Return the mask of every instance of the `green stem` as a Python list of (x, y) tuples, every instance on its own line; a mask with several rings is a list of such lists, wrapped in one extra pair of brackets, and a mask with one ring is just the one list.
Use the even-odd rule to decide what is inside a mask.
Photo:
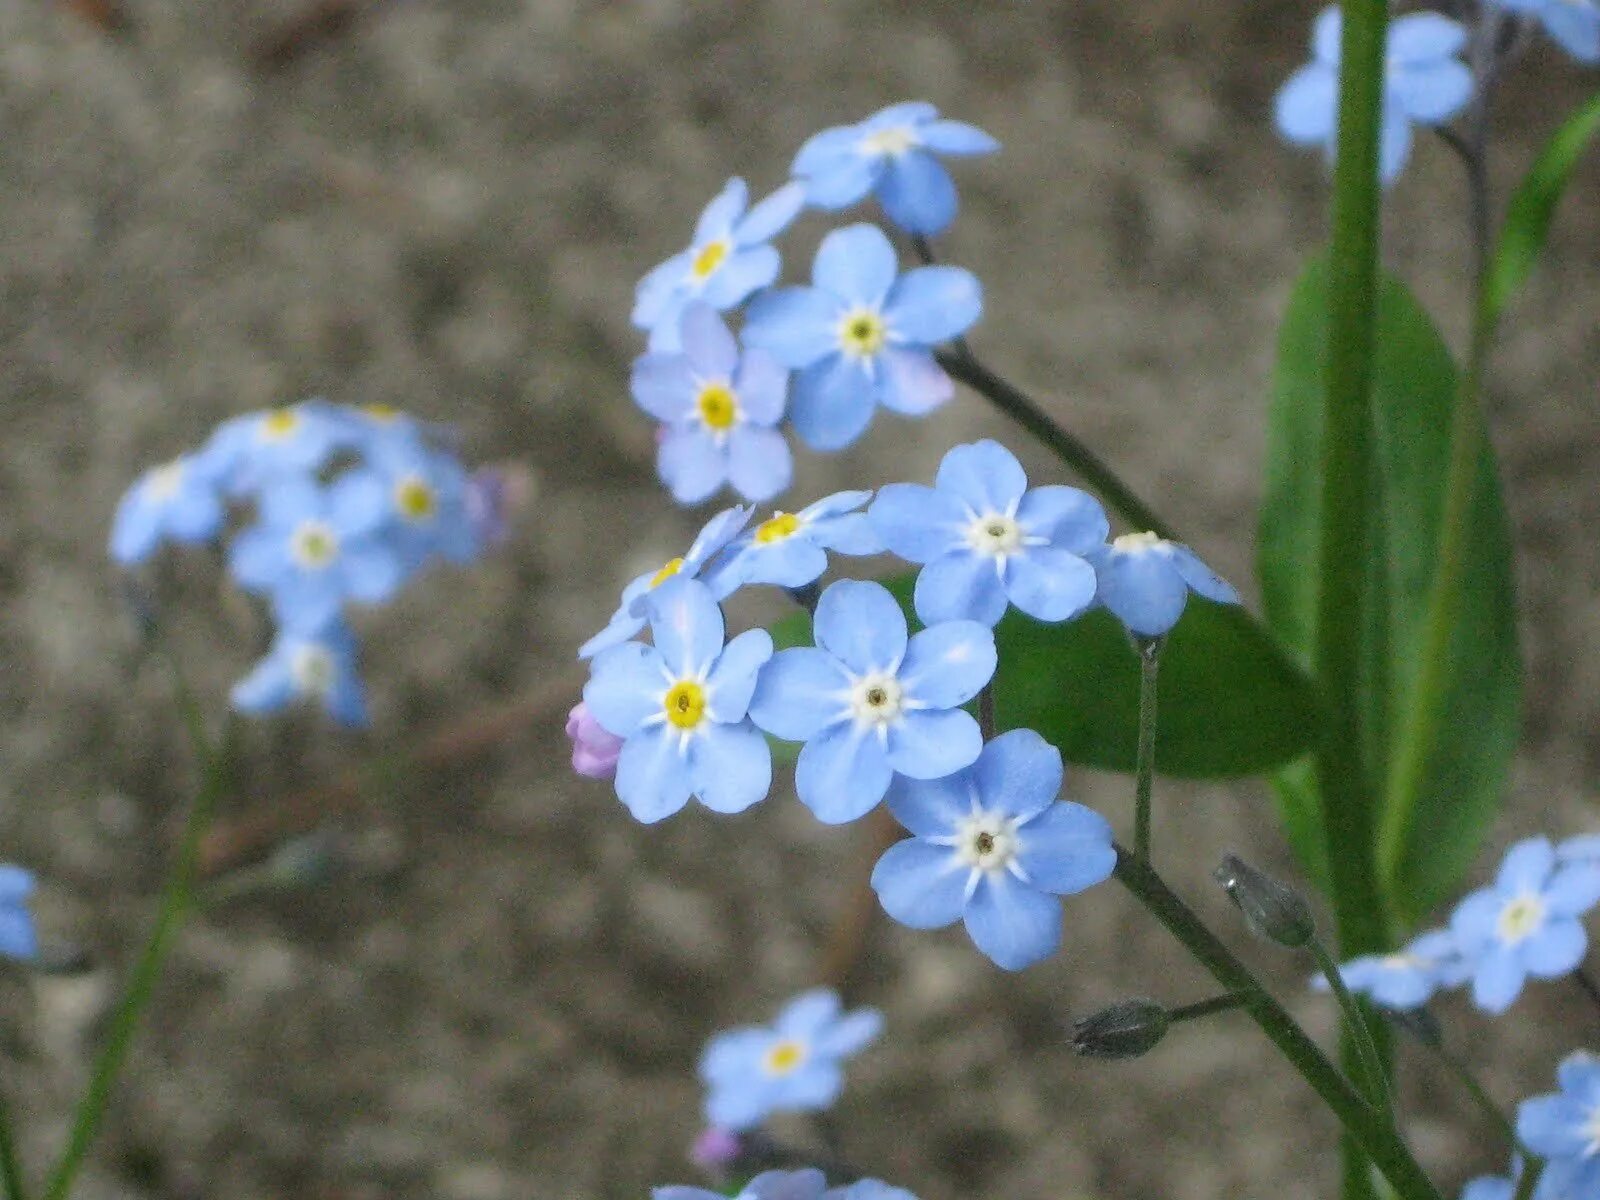
[(1150, 856), (1151, 818), (1157, 720), (1159, 660), (1163, 642), (1160, 638), (1136, 640), (1136, 649), (1140, 662), (1140, 700), (1136, 763), (1135, 853), (1141, 860), (1148, 861)]
[(124, 995), (114, 1014), (85, 1092), (79, 1102), (70, 1135), (46, 1187), (43, 1200), (66, 1200), (99, 1130), (116, 1081), (128, 1055), (141, 1016), (150, 999), (169, 945), (192, 901), (200, 846), (212, 810), (224, 786), (226, 774), (224, 759), (213, 752), (198, 706), (176, 665), (172, 663), (178, 707), (200, 770), (200, 780), (152, 931), (135, 966)]
[(1246, 993), (1231, 992), (1170, 1010), (1167, 1015), (1170, 1022), (1176, 1024), (1243, 1007), (1249, 999)]
[(1148, 864), (1118, 846), (1117, 877), (1226, 990), (1243, 995), (1243, 1008), (1296, 1070), (1305, 1079), (1402, 1200), (1440, 1200), (1440, 1194), (1426, 1176), (1385, 1114), (1367, 1102), (1280, 1004), (1264, 989), (1245, 965), (1201, 921)]
[(2, 1091), (0, 1093), (0, 1179), (3, 1183), (7, 1200), (26, 1200), (26, 1191), (20, 1159), (13, 1137), (10, 1113)]
[(1522, 1154), (1527, 1165), (1539, 1158), (1524, 1145), (1516, 1133), (1514, 1125), (1483, 1087), (1466, 1063), (1443, 1046), (1433, 1046), (1434, 1053), (1463, 1086), (1474, 1103), (1488, 1122), (1502, 1134), (1513, 1151)]
[(1524, 1162), (1522, 1174), (1517, 1186), (1514, 1196), (1514, 1200), (1531, 1200), (1545, 1168), (1545, 1161), (1541, 1159), (1531, 1159)]
[(1388, 1110), (1391, 1106), (1386, 1067), (1379, 1052), (1364, 1011), (1345, 983), (1338, 963), (1328, 951), (1320, 938), (1313, 937), (1307, 946), (1329, 984), (1342, 1012), (1344, 1026), (1358, 1053), (1366, 1080), (1369, 1100), (1377, 1107)]

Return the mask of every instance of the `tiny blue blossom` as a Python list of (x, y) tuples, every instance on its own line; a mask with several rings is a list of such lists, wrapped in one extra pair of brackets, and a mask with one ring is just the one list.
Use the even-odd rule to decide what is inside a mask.
[(473, 561), (483, 550), (482, 526), (474, 511), (471, 476), (454, 456), (437, 450), (422, 439), (396, 430), (392, 436), (371, 443), (366, 460), (387, 494), (383, 511), (374, 515), (375, 531), (395, 553), (406, 578), (437, 557), (459, 565)]
[(1008, 731), (989, 742), (971, 767), (943, 778), (929, 780), (897, 779), (889, 791), (889, 810), (914, 836), (890, 848), (877, 863), (870, 880), (885, 910), (899, 922), (920, 929), (941, 928), (961, 918), (977, 947), (1003, 969), (1018, 970), (1050, 956), (1059, 945), (1062, 919), (1060, 896), (1080, 892), (1109, 878), (1117, 860), (1111, 829), (1103, 817), (1084, 806), (1058, 799), (1064, 773), (1060, 752), (1032, 730)]
[[(753, 1178), (733, 1200), (824, 1200), (825, 1195), (831, 1199), (834, 1193), (828, 1193), (826, 1180), (822, 1172), (813, 1168), (796, 1171), (780, 1170), (765, 1172)], [(652, 1200), (726, 1200), (726, 1194), (689, 1186), (669, 1186), (652, 1189)]]
[(818, 1111), (830, 1107), (843, 1089), (843, 1063), (879, 1037), (883, 1023), (881, 1013), (867, 1007), (843, 1013), (838, 995), (827, 988), (805, 992), (786, 1004), (771, 1027), (742, 1027), (717, 1034), (708, 1044), (700, 1060), (699, 1075), (707, 1087), (705, 1115), (712, 1124), (736, 1131), (749, 1130), (777, 1111)]
[(922, 779), (939, 778), (970, 764), (981, 752), (982, 738), (976, 719), (962, 709), (991, 679), (997, 662), (993, 631), (975, 621), (943, 621), (908, 638), (905, 616), (889, 591), (877, 583), (845, 580), (831, 584), (818, 600), (813, 623), (816, 646), (781, 650), (762, 673), (749, 712), (758, 726), (782, 739), (805, 742), (796, 764), (796, 788), (800, 799), (825, 823), (841, 823), (857, 819), (879, 803), (896, 773)]
[(122, 498), (114, 516), (109, 548), (112, 559), (125, 567), (145, 562), (166, 538), (186, 545), (209, 542), (219, 535), (227, 512), (218, 480), (208, 461), (200, 456), (183, 456), (147, 471)]
[(824, 1200), (917, 1200), (916, 1196), (909, 1191), (892, 1186), (875, 1179), (864, 1179), (854, 1184), (837, 1189), (827, 1194)]
[(889, 550), (923, 567), (915, 584), (914, 601), (918, 616), (926, 623), (963, 618), (995, 626), (1010, 604), (1041, 621), (1060, 622), (1080, 614), (1095, 600), (1096, 573), (1084, 557), (1102, 547), (1110, 528), (1101, 504), (1085, 492), (1064, 485), (1028, 489), (1026, 476), (1017, 458), (997, 442), (985, 440), (953, 448), (943, 459), (933, 488), (907, 483), (882, 488), (867, 515)]
[(1096, 602), (1112, 612), (1135, 635), (1148, 638), (1164, 636), (1175, 626), (1183, 611), (1190, 591), (1216, 603), (1239, 604), (1238, 592), (1209, 569), (1189, 547), (1160, 538), (1152, 532), (1119, 535), (1110, 545), (1095, 549), (1088, 554), (1097, 576)]
[(1587, 934), (1578, 918), (1600, 901), (1600, 866), (1584, 863), (1559, 864), (1548, 838), (1531, 838), (1518, 843), (1507, 852), (1494, 885), (1468, 894), (1452, 915), (1450, 927), (1470, 968), (1475, 1004), (1494, 1014), (1504, 1012), (1518, 996), (1528, 976), (1550, 980), (1572, 972), (1581, 962), (1587, 948)]
[(1584, 1051), (1570, 1055), (1557, 1069), (1559, 1092), (1534, 1097), (1520, 1104), (1516, 1124), (1517, 1135), (1528, 1149), (1548, 1160), (1537, 1193), (1541, 1197), (1579, 1200), (1600, 1195), (1600, 1058)]
[(318, 702), (329, 716), (346, 726), (363, 727), (370, 723), (364, 688), (357, 671), (355, 639), (343, 621), (339, 620), (311, 632), (300, 632), (291, 628), (280, 631), (267, 655), (232, 688), (231, 701), (235, 709), (254, 717), (278, 712), (297, 702)]
[[(1474, 84), (1471, 72), (1456, 56), (1467, 43), (1467, 31), (1461, 24), (1435, 12), (1420, 12), (1398, 17), (1388, 27), (1379, 142), (1379, 177), (1386, 185), (1398, 175), (1410, 153), (1413, 125), (1438, 126), (1457, 114), (1471, 99)], [(1282, 87), (1275, 98), (1275, 122), (1280, 133), (1292, 143), (1323, 147), (1330, 164), (1337, 150), (1338, 85), (1342, 15), (1336, 6), (1324, 9), (1315, 21), (1312, 40), (1313, 62), (1300, 68)]]
[(873, 494), (869, 491), (853, 490), (832, 494), (795, 513), (777, 512), (740, 539), (726, 571), (741, 584), (768, 584), (795, 589), (818, 580), (828, 567), (828, 551), (856, 556), (879, 554), (885, 547), (861, 510)]
[[(1407, 1010), (1421, 1007), (1440, 989), (1460, 986), (1470, 977), (1471, 969), (1461, 953), (1450, 930), (1433, 930), (1418, 936), (1402, 950), (1393, 954), (1360, 956), (1340, 966), (1341, 977), (1350, 991), (1368, 996), (1375, 1004), (1394, 1010)], [(1319, 975), (1312, 982), (1319, 990), (1328, 990), (1327, 980)]]
[(936, 107), (923, 101), (892, 105), (856, 125), (831, 128), (812, 136), (800, 149), (790, 171), (805, 184), (807, 202), (822, 209), (840, 210), (875, 192), (888, 218), (909, 233), (932, 236), (942, 232), (956, 216), (958, 204), (955, 186), (935, 155), (970, 156), (998, 151), (999, 143), (984, 131), (966, 123), (940, 118)]
[(792, 222), (804, 206), (804, 190), (791, 182), (748, 210), (748, 188), (742, 179), (734, 177), (707, 206), (698, 219), (690, 247), (652, 269), (638, 285), (632, 319), (635, 326), (649, 332), (649, 350), (667, 352), (679, 350), (680, 316), (685, 304), (698, 299), (723, 312), (775, 281), (781, 268), (780, 254), (769, 242)]
[(860, 223), (830, 233), (821, 242), (813, 267), (813, 287), (780, 287), (760, 294), (750, 305), (743, 333), (745, 344), (770, 350), (783, 365), (799, 372), (791, 386), (790, 416), (796, 433), (811, 449), (830, 451), (844, 448), (862, 436), (879, 404), (904, 416), (922, 416), (951, 398), (955, 386), (930, 354), (930, 347), (964, 333), (982, 314), (982, 289), (975, 275), (953, 266), (924, 266), (899, 274), (895, 251), (881, 229)]
[(22, 961), (30, 961), (38, 955), (38, 943), (33, 918), (27, 904), (29, 898), (35, 890), (35, 879), (31, 872), (14, 865), (0, 864), (0, 956)]
[(1537, 19), (1551, 38), (1576, 60), (1587, 65), (1600, 64), (1600, 5), (1594, 0), (1498, 0), (1499, 6), (1510, 12), (1525, 14)]
[(355, 432), (344, 410), (317, 398), (288, 406), (246, 414), (221, 424), (198, 454), (231, 496), (251, 494), (279, 476), (306, 477), (327, 467), (337, 452), (352, 445)]
[(605, 730), (623, 739), (614, 781), (617, 794), (637, 820), (650, 824), (680, 811), (692, 796), (717, 813), (739, 813), (765, 797), (771, 783), (771, 752), (766, 740), (748, 719), (747, 712), (760, 668), (772, 657), (772, 640), (765, 630), (749, 630), (724, 645), (725, 621), (711, 589), (698, 580), (679, 577), (662, 583), (650, 596), (647, 605), (654, 646), (630, 641), (596, 656), (583, 698), (591, 714)]
[(737, 582), (716, 558), (742, 530), (748, 521), (751, 509), (736, 505), (713, 516), (701, 529), (684, 555), (669, 560), (657, 569), (637, 576), (623, 589), (619, 606), (603, 629), (583, 644), (578, 651), (579, 659), (590, 658), (604, 650), (633, 638), (647, 623), (649, 597), (653, 590), (672, 578), (702, 578), (711, 589), (715, 600), (723, 600), (737, 588)]
[(1600, 834), (1586, 834), (1572, 837), (1557, 843), (1555, 849), (1557, 860), (1564, 863), (1582, 862), (1600, 865)]
[(651, 352), (636, 360), (632, 372), (632, 393), (640, 408), (666, 425), (658, 450), (657, 471), (677, 502), (687, 505), (699, 504), (728, 484), (746, 500), (765, 501), (788, 489), (794, 468), (788, 444), (777, 428), (786, 404), (788, 373), (769, 353), (758, 349), (741, 350), (726, 326), (710, 306), (696, 300), (683, 309), (679, 353)]

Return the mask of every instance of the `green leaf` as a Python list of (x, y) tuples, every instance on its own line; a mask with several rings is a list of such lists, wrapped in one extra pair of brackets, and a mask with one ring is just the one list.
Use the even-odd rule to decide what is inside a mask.
[[(1162, 654), (1156, 761), (1162, 774), (1174, 777), (1222, 778), (1261, 774), (1306, 752), (1317, 721), (1309, 681), (1244, 609), (1192, 598)], [(1120, 622), (1102, 609), (1061, 625), (1046, 625), (1012, 611), (996, 629), (1000, 662), (995, 714), (1000, 729), (1031, 728), (1059, 747), (1066, 761), (1095, 768), (1131, 773), (1136, 765), (1139, 661)], [(800, 613), (779, 623), (771, 632), (778, 646), (807, 644), (808, 620)], [(886, 582), (909, 613), (913, 575)]]
[[(1371, 608), (1358, 619), (1364, 631), (1363, 709), (1368, 740), (1359, 750), (1373, 786), (1386, 782), (1396, 714), (1408, 706), (1434, 574), (1456, 380), (1452, 358), (1429, 318), (1399, 282), (1385, 277), (1380, 286), (1373, 394), (1375, 470), (1368, 564)], [(1390, 911), (1408, 926), (1456, 889), (1498, 807), (1519, 731), (1520, 663), (1516, 630), (1511, 541), (1488, 440), (1481, 445), (1461, 614), (1453, 634), (1441, 733), (1402, 843), (1378, 846), (1379, 859), (1391, 867), (1386, 883)], [(1326, 264), (1319, 257), (1306, 268), (1294, 290), (1283, 322), (1269, 429), (1266, 492), (1261, 519), (1258, 567), (1267, 622), (1303, 663), (1310, 663), (1315, 629), (1322, 391), (1325, 366)], [(1309, 771), (1299, 770), (1274, 785), (1291, 839), (1310, 870), (1324, 860), (1315, 783)]]
[(1555, 208), (1583, 152), (1600, 127), (1600, 95), (1580, 106), (1551, 138), (1512, 197), (1489, 272), (1483, 303), (1491, 327), (1531, 274), (1546, 239)]

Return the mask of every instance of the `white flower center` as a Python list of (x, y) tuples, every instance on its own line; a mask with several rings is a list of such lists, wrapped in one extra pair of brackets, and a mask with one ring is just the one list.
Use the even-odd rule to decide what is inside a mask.
[(849, 705), (851, 714), (858, 724), (884, 727), (899, 719), (905, 706), (904, 690), (895, 675), (885, 672), (878, 672), (859, 677), (851, 687)]
[(967, 867), (986, 872), (997, 872), (1012, 869), (1019, 846), (1016, 820), (1000, 812), (978, 809), (957, 824), (954, 846), (958, 860)]
[(326, 647), (313, 643), (297, 647), (291, 656), (290, 675), (297, 693), (303, 696), (323, 697), (332, 689), (337, 673), (333, 657)]
[(1165, 547), (1167, 543), (1155, 533), (1148, 531), (1121, 535), (1112, 541), (1112, 548), (1120, 553), (1142, 554)]
[(305, 570), (317, 570), (327, 567), (338, 555), (338, 537), (330, 525), (321, 520), (309, 519), (300, 523), (290, 537), (290, 555), (295, 564)]
[(837, 330), (838, 343), (841, 351), (846, 357), (858, 360), (870, 359), (880, 353), (888, 340), (888, 327), (881, 313), (865, 306), (851, 309), (840, 318)]
[(1401, 952), (1388, 955), (1381, 958), (1379, 965), (1385, 969), (1395, 971), (1417, 969), (1430, 965), (1430, 961), (1415, 955)]
[(1507, 945), (1517, 945), (1535, 934), (1544, 924), (1547, 908), (1543, 898), (1530, 892), (1514, 898), (1505, 904), (1498, 917), (1496, 928), (1500, 940)]
[(965, 532), (965, 538), (971, 549), (979, 555), (1003, 559), (1018, 552), (1033, 540), (1026, 537), (1022, 528), (1013, 515), (995, 512), (973, 518)]
[(861, 143), (862, 152), (869, 156), (900, 156), (919, 145), (920, 139), (912, 127), (901, 125), (879, 130), (865, 136)]
[(150, 496), (159, 501), (169, 501), (178, 491), (184, 472), (184, 465), (181, 459), (164, 464), (150, 471), (147, 484)]

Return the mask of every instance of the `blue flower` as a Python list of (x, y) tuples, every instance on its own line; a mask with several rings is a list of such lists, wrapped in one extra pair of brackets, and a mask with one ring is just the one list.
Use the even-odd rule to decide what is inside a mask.
[(232, 706), (244, 713), (257, 716), (280, 711), (296, 701), (313, 701), (320, 704), (330, 717), (347, 726), (363, 727), (369, 723), (365, 692), (357, 671), (355, 638), (342, 620), (305, 634), (289, 629), (280, 631), (267, 655), (231, 691)]
[(1556, 844), (1555, 849), (1557, 860), (1564, 863), (1575, 862), (1582, 862), (1600, 865), (1600, 834), (1576, 835)]
[(317, 398), (289, 406), (239, 416), (220, 425), (198, 455), (231, 496), (250, 495), (280, 475), (310, 476), (328, 465), (339, 450), (350, 447), (354, 433), (346, 412)]
[(831, 1106), (843, 1088), (843, 1063), (878, 1038), (883, 1025), (881, 1013), (867, 1007), (842, 1013), (839, 997), (829, 989), (816, 989), (799, 995), (785, 1006), (771, 1027), (742, 1027), (717, 1034), (708, 1044), (700, 1060), (699, 1075), (708, 1088), (704, 1114), (713, 1124), (736, 1131), (749, 1130), (777, 1111), (818, 1111)]
[(782, 266), (778, 251), (767, 243), (789, 225), (804, 205), (803, 188), (789, 183), (747, 211), (748, 191), (745, 181), (736, 177), (702, 210), (690, 247), (652, 269), (639, 283), (632, 318), (635, 327), (649, 331), (651, 351), (673, 352), (679, 348), (680, 315), (686, 303), (699, 298), (718, 311), (725, 311), (775, 280)]
[(987, 440), (953, 448), (942, 460), (933, 489), (912, 483), (883, 487), (867, 515), (888, 549), (911, 562), (926, 564), (917, 577), (914, 598), (917, 613), (925, 623), (964, 618), (995, 626), (1010, 603), (1039, 620), (1057, 622), (1076, 616), (1092, 604), (1096, 589), (1096, 574), (1084, 557), (1103, 546), (1110, 527), (1099, 503), (1085, 492), (1064, 485), (1027, 489), (1026, 475), (1015, 457), (999, 443)]
[(797, 155), (790, 171), (805, 184), (807, 202), (822, 209), (840, 210), (875, 192), (890, 219), (910, 234), (938, 235), (957, 214), (957, 194), (952, 180), (934, 155), (967, 156), (998, 151), (1000, 143), (983, 131), (966, 123), (940, 119), (937, 108), (923, 101), (892, 105), (858, 124), (827, 129), (806, 140)]
[[(798, 1171), (777, 1170), (762, 1173), (749, 1182), (733, 1200), (822, 1200), (828, 1186), (822, 1171), (812, 1168)], [(708, 1191), (697, 1187), (669, 1186), (652, 1189), (652, 1200), (726, 1200), (724, 1193)]]
[(796, 789), (801, 800), (825, 823), (843, 823), (860, 817), (881, 801), (895, 773), (929, 779), (947, 775), (973, 762), (983, 743), (977, 721), (961, 708), (991, 680), (997, 661), (992, 630), (973, 621), (950, 621), (930, 627), (909, 638), (904, 614), (887, 589), (876, 583), (846, 580), (833, 583), (822, 593), (814, 615), (815, 647), (790, 648), (777, 654), (761, 676), (750, 710), (756, 725), (782, 739), (805, 742), (796, 766)]
[(826, 1200), (917, 1200), (916, 1196), (906, 1190), (894, 1187), (875, 1179), (864, 1179), (854, 1184), (828, 1192)]
[(971, 768), (938, 780), (897, 780), (887, 799), (891, 812), (914, 836), (890, 848), (877, 863), (870, 880), (885, 910), (898, 921), (917, 929), (941, 928), (961, 918), (978, 948), (1002, 968), (1015, 971), (1048, 957), (1059, 945), (1062, 913), (1059, 897), (1084, 890), (1109, 878), (1117, 860), (1111, 828), (1101, 815), (1076, 803), (1057, 800), (1064, 774), (1060, 752), (1032, 730), (1013, 730), (990, 740)]
[(850, 445), (865, 431), (878, 404), (907, 416), (922, 416), (950, 398), (955, 388), (928, 348), (965, 332), (982, 314), (982, 288), (970, 271), (950, 266), (919, 266), (899, 276), (895, 252), (887, 237), (875, 226), (859, 224), (830, 232), (822, 241), (814, 262), (812, 287), (783, 287), (764, 292), (751, 303), (743, 333), (745, 344), (770, 350), (784, 366), (800, 371), (791, 388), (791, 420), (799, 437), (815, 450), (833, 451)]
[(392, 597), (402, 580), (405, 569), (395, 545), (381, 535), (390, 495), (379, 477), (370, 470), (353, 469), (325, 488), (310, 478), (289, 476), (275, 480), (259, 497), (260, 521), (240, 533), (230, 548), (229, 562), (234, 577), (245, 589), (270, 595), (280, 625), (313, 632), (338, 618), (346, 599), (378, 604)]
[(1579, 62), (1592, 65), (1600, 62), (1600, 5), (1593, 0), (1498, 0), (1500, 6), (1508, 11), (1530, 15), (1539, 20), (1548, 35)]
[(209, 464), (201, 456), (184, 456), (147, 471), (121, 499), (114, 516), (109, 548), (112, 560), (127, 567), (146, 561), (164, 539), (170, 538), (184, 544), (197, 544), (211, 541), (220, 533), (226, 512), (215, 473), (207, 469)]
[(657, 470), (679, 504), (699, 504), (727, 484), (747, 500), (765, 501), (788, 489), (792, 476), (792, 458), (787, 442), (777, 428), (785, 409), (788, 374), (768, 352), (751, 348), (741, 356), (737, 342), (711, 307), (697, 300), (683, 309), (680, 353), (649, 352), (634, 362), (631, 390), (641, 409), (667, 425), (658, 450)]
[(769, 584), (795, 589), (816, 581), (828, 567), (827, 550), (850, 555), (873, 555), (885, 549), (861, 509), (871, 497), (871, 492), (857, 490), (834, 493), (795, 513), (777, 512), (740, 539), (726, 572), (740, 584)]
[[(1462, 956), (1453, 934), (1448, 930), (1433, 930), (1418, 936), (1402, 950), (1394, 954), (1361, 956), (1343, 964), (1339, 971), (1350, 991), (1366, 995), (1379, 1006), (1401, 1011), (1421, 1007), (1440, 989), (1461, 986), (1471, 974), (1470, 966)], [(1319, 975), (1312, 984), (1320, 990), (1328, 989), (1327, 980)]]
[(1506, 1010), (1519, 994), (1527, 977), (1554, 979), (1573, 971), (1581, 962), (1587, 947), (1586, 933), (1578, 918), (1600, 900), (1600, 867), (1586, 863), (1558, 864), (1553, 847), (1547, 838), (1532, 838), (1515, 844), (1506, 855), (1494, 885), (1468, 894), (1452, 915), (1450, 926), (1471, 969), (1474, 1001), (1481, 1008), (1496, 1015)]
[(1121, 535), (1109, 545), (1090, 552), (1089, 557), (1097, 576), (1096, 601), (1116, 615), (1133, 634), (1151, 639), (1168, 633), (1182, 616), (1190, 590), (1213, 602), (1235, 604), (1239, 602), (1238, 592), (1212, 572), (1189, 547), (1162, 539), (1151, 532)]
[[(1467, 42), (1467, 30), (1457, 22), (1434, 12), (1418, 12), (1395, 19), (1388, 28), (1379, 153), (1379, 177), (1386, 185), (1398, 175), (1410, 153), (1412, 124), (1440, 125), (1455, 115), (1470, 101), (1475, 86), (1470, 70), (1455, 57)], [(1331, 163), (1337, 150), (1337, 101), (1342, 17), (1338, 7), (1328, 7), (1316, 18), (1313, 34), (1313, 62), (1301, 68), (1282, 86), (1275, 99), (1275, 119), (1279, 132), (1292, 143), (1322, 147)]]
[(458, 564), (471, 562), (483, 549), (480, 523), (475, 519), (471, 480), (466, 470), (454, 456), (437, 450), (422, 439), (395, 428), (388, 436), (374, 439), (368, 446), (367, 462), (386, 492), (384, 510), (376, 518), (374, 531), (395, 553), (407, 578), (436, 556)]
[(772, 640), (765, 630), (749, 630), (724, 645), (724, 619), (711, 590), (699, 580), (676, 578), (661, 584), (647, 602), (654, 646), (632, 641), (609, 649), (594, 660), (591, 677), (584, 690), (584, 700), (599, 725), (624, 740), (615, 775), (616, 793), (637, 819), (649, 824), (678, 812), (693, 795), (714, 812), (738, 813), (765, 797), (772, 781), (770, 746), (746, 716), (759, 669), (772, 657)]
[(606, 627), (583, 644), (577, 653), (580, 659), (593, 657), (601, 651), (629, 640), (645, 626), (648, 614), (647, 603), (653, 590), (672, 578), (704, 578), (716, 600), (723, 600), (737, 588), (737, 581), (718, 563), (709, 571), (707, 566), (740, 532), (749, 520), (749, 507), (737, 506), (722, 511), (705, 523), (684, 555), (669, 560), (656, 570), (640, 574), (623, 589), (619, 606), (610, 618)]
[(1559, 1093), (1536, 1096), (1520, 1104), (1516, 1125), (1518, 1137), (1532, 1151), (1548, 1160), (1537, 1193), (1576, 1200), (1600, 1195), (1600, 1058), (1586, 1052), (1570, 1055), (1558, 1068)]
[[(1509, 1177), (1482, 1176), (1469, 1181), (1464, 1188), (1459, 1200), (1513, 1200), (1522, 1175), (1523, 1163), (1520, 1155), (1514, 1155)], [(1533, 1200), (1581, 1200), (1580, 1193), (1569, 1190), (1567, 1185), (1572, 1172), (1570, 1166), (1563, 1164), (1550, 1164), (1541, 1173), (1533, 1192)]]
[(31, 872), (14, 865), (0, 864), (0, 956), (22, 961), (32, 960), (38, 953), (37, 935), (27, 901), (35, 889), (35, 879)]

